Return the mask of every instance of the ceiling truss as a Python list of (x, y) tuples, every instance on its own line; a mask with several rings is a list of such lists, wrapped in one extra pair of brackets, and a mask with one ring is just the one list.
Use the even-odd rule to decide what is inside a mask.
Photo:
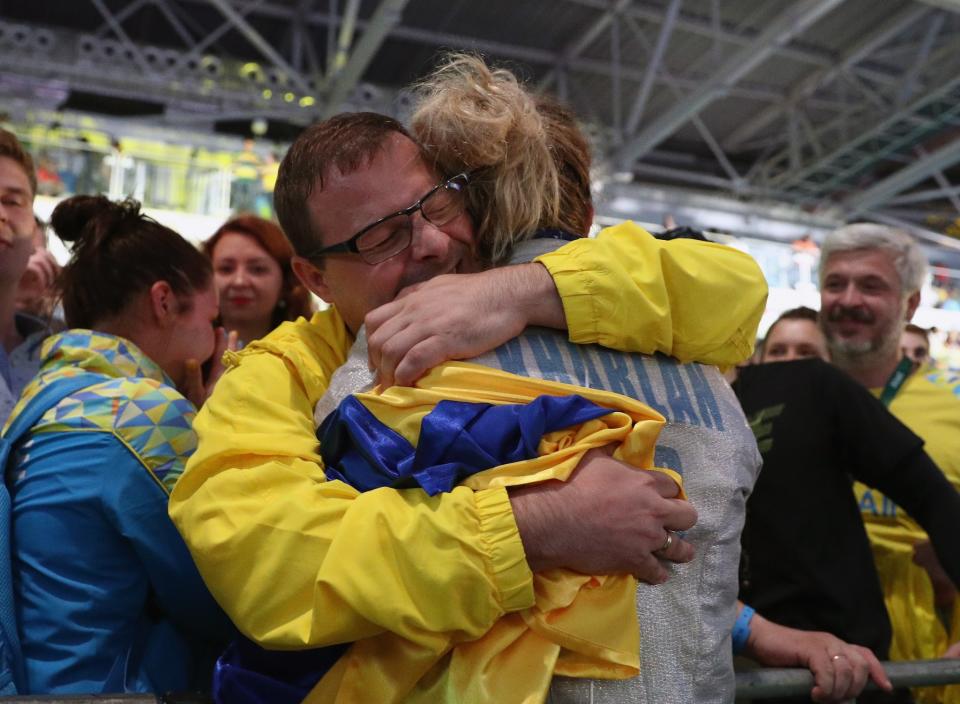
[[(808, 30), (854, 0), (798, 0), (766, 3), (732, 14), (733, 0), (557, 0), (558, 6), (592, 18), (555, 46), (512, 43), (460, 26), (428, 27), (412, 24), (405, 11), (424, 0), (80, 0), (100, 21), (93, 31), (0, 20), (0, 84), (15, 101), (54, 100), (76, 90), (162, 103), (164, 123), (204, 128), (219, 120), (264, 118), (301, 126), (345, 108), (404, 113), (403, 87), (374, 82), (368, 74), (375, 57), (392, 40), (426, 48), (452, 47), (474, 50), (527, 67), (536, 87), (557, 92), (591, 123), (608, 173), (629, 173), (639, 180), (658, 180), (745, 197), (786, 200), (809, 209), (838, 205), (861, 217), (891, 206), (922, 213), (934, 206), (960, 213), (960, 177), (950, 173), (960, 162), (960, 13), (954, 0), (905, 1), (897, 3), (866, 31), (835, 49), (808, 39)], [(145, 11), (161, 18), (169, 44), (155, 45), (135, 41), (133, 28)], [(717, 104), (742, 100), (755, 107), (733, 126), (718, 118)], [(787, 61), (793, 80), (779, 83), (759, 68)], [(282, 42), (264, 33), (264, 23), (287, 23)], [(690, 60), (678, 61), (675, 47), (697, 47)], [(247, 50), (236, 51), (238, 37)]]

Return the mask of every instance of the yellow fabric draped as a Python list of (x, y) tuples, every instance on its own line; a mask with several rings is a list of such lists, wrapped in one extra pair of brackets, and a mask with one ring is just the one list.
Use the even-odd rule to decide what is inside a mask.
[[(630, 678), (639, 673), (639, 634), (635, 604), (636, 580), (629, 576), (592, 576), (554, 569), (534, 576), (535, 606), (502, 617), (479, 639), (458, 642), (452, 635), (425, 645), (388, 632), (356, 642), (304, 701), (313, 704), (324, 702), (453, 702), (474, 701), (531, 703), (544, 701), (553, 674), (594, 678)], [(550, 480), (567, 480), (586, 451), (615, 444), (614, 457), (641, 469), (666, 472), (682, 488), (681, 478), (674, 471), (652, 467), (655, 442), (664, 422), (663, 416), (638, 401), (613, 393), (522, 377), (469, 363), (448, 363), (432, 371), (413, 388), (394, 387), (357, 396), (376, 418), (416, 445), (423, 417), (443, 399), (494, 404), (525, 404), (539, 396), (578, 394), (611, 411), (610, 415), (543, 436), (535, 458), (490, 469), (467, 478), (462, 484), (478, 491), (497, 486), (512, 486)], [(450, 584), (448, 593), (433, 595), (439, 599), (457, 599), (457, 584)]]

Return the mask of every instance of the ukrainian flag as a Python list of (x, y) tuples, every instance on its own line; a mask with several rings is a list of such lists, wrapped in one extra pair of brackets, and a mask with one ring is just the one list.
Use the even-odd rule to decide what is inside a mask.
[[(432, 495), (463, 485), (476, 489), (568, 479), (587, 450), (614, 445), (614, 457), (643, 470), (665, 471), (682, 487), (677, 473), (653, 467), (654, 447), (665, 418), (648, 406), (619, 394), (519, 376), (476, 364), (451, 362), (434, 369), (412, 388), (393, 387), (347, 397), (321, 424), (318, 433), (327, 479), (344, 481), (359, 490), (420, 487)], [(503, 617), (480, 639), (459, 643), (453, 635), (442, 637), (429, 645), (414, 643), (388, 632), (353, 643), (319, 681), (303, 702), (542, 702), (554, 675), (621, 680), (639, 673), (639, 634), (635, 602), (636, 580), (629, 575), (591, 576), (564, 570), (552, 570), (534, 575), (535, 606)], [(455, 598), (456, 585), (449, 585), (449, 592), (436, 598)], [(279, 701), (263, 696), (243, 701)]]

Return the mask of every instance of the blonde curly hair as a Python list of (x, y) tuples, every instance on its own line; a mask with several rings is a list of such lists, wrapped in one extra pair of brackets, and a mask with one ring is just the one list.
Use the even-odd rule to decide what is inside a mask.
[[(489, 264), (499, 264), (508, 258), (514, 245), (543, 227), (558, 227), (585, 235), (583, 212), (575, 214), (561, 212), (571, 204), (571, 184), (579, 190), (586, 179), (586, 200), (589, 207), (589, 147), (571, 114), (555, 102), (529, 93), (510, 71), (490, 68), (481, 58), (470, 54), (454, 53), (447, 56), (437, 69), (415, 86), (416, 106), (411, 122), (412, 131), (438, 172), (450, 176), (463, 172), (471, 173), (467, 205), (475, 223), (478, 254)], [(576, 176), (571, 180), (569, 160), (572, 154)], [(582, 194), (572, 200), (583, 201)]]

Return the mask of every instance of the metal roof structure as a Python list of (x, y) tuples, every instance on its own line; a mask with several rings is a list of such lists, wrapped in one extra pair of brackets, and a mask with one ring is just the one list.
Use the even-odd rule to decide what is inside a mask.
[(937, 234), (960, 216), (960, 0), (375, 0), (0, 0), (0, 105), (13, 112), (26, 105), (109, 113), (194, 132), (266, 119), (274, 136), (288, 139), (300, 126), (343, 109), (372, 109), (404, 116), (410, 101), (403, 88), (430, 69), (444, 49), (470, 49), (514, 69), (539, 89), (553, 91), (574, 107), (596, 138), (600, 177), (617, 192), (651, 187), (683, 201), (714, 195), (767, 212), (789, 206), (798, 220), (870, 218), (899, 223), (939, 246), (960, 248), (958, 242)]

